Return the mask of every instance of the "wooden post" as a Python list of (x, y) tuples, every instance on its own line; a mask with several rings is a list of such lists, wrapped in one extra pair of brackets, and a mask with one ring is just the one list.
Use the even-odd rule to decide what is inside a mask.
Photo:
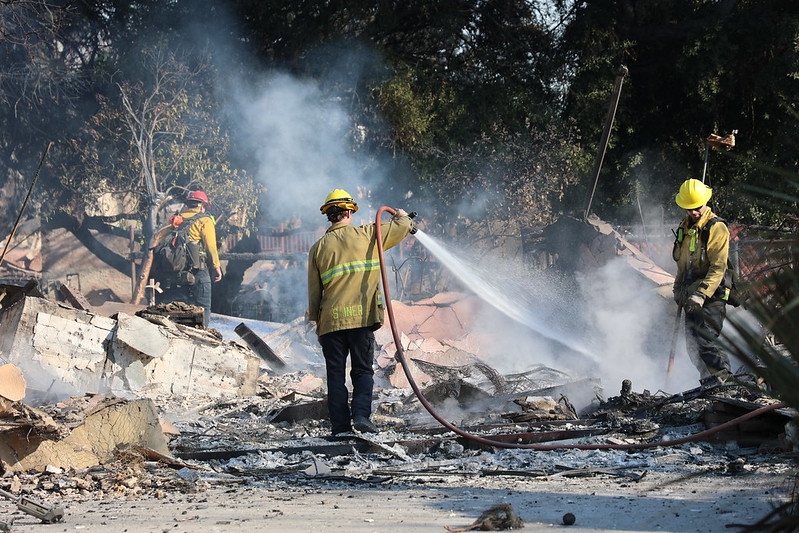
[(145, 287), (147, 285), (146, 281), (150, 273), (153, 261), (153, 253), (152, 249), (149, 249), (146, 255), (143, 263), (141, 272), (138, 277), (138, 284), (133, 298), (131, 303), (139, 305), (144, 295)]
[(131, 299), (132, 299), (136, 289), (136, 272), (135, 249), (135, 232), (132, 224), (130, 227), (130, 253), (131, 269), (130, 273), (131, 277)]

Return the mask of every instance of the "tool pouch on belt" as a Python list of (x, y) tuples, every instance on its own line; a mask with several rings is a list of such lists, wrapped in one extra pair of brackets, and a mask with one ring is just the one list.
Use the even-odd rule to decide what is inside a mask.
[(178, 285), (183, 286), (187, 286), (194, 285), (196, 279), (193, 273), (189, 271), (182, 271), (178, 273)]
[(737, 307), (743, 304), (746, 299), (746, 293), (739, 288), (736, 279), (735, 271), (731, 268), (729, 268), (725, 271), (723, 287), (725, 293), (723, 299), (725, 299), (729, 305)]
[(680, 253), (682, 242), (684, 238), (684, 228), (680, 227), (674, 232), (675, 240), (673, 245), (672, 254), (673, 259), (675, 262), (679, 260)]

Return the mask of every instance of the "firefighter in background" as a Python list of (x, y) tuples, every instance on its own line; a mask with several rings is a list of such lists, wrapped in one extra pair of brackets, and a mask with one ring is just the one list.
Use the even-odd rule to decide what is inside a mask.
[[(682, 184), (676, 197), (676, 204), (686, 211), (686, 216), (678, 228), (672, 256), (677, 263), (677, 272), (673, 289), (675, 301), (685, 312), (686, 338), (689, 354), (700, 373), (700, 383), (706, 387), (722, 384), (730, 375), (730, 364), (728, 356), (715, 341), (721, 332), (726, 315), (727, 298), (729, 293), (724, 282), (728, 262), (730, 235), (728, 228), (711, 210), (707, 204), (712, 195), (712, 189), (696, 179), (689, 179)], [(710, 231), (702, 231), (707, 225)]]
[[(384, 308), (379, 283), (381, 278), (375, 224), (352, 226), (352, 215), (359, 209), (351, 195), (342, 189), (336, 189), (329, 194), (320, 209), (331, 224), (324, 235), (310, 249), (308, 261), (308, 320), (316, 323), (316, 330), (326, 363), (329, 417), (334, 435), (355, 430), (374, 434), (379, 429), (370, 421), (373, 390), (375, 340), (374, 331), (381, 327), (384, 317)], [(398, 245), (413, 229), (411, 219), (403, 209), (397, 209), (391, 221), (380, 225), (385, 249)], [(348, 354), (351, 360), (352, 401), (348, 403), (348, 390), (345, 383)]]
[[(205, 211), (211, 206), (208, 197), (203, 191), (192, 191), (184, 201), (185, 209), (170, 219), (170, 225), (183, 224), (190, 224), (187, 237), (194, 265), (185, 273), (181, 272), (177, 280), (166, 280), (164, 291), (160, 298), (163, 303), (182, 302), (203, 307), (203, 326), (208, 327), (212, 295), (212, 281), (219, 282), (223, 276), (218, 253), (214, 218)], [(213, 269), (213, 278), (208, 269)], [(169, 229), (167, 225), (162, 231)]]

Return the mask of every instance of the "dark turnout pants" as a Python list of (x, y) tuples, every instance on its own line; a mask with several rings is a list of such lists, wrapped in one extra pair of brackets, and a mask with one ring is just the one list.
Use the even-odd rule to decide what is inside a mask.
[[(373, 363), (375, 347), (375, 336), (370, 328), (364, 327), (331, 332), (319, 337), (326, 363), (329, 413), (333, 434), (351, 430), (351, 418), (360, 417), (370, 418), (374, 379)], [(345, 383), (348, 354), (351, 356), (350, 366), (351, 366), (350, 376), (353, 388), (352, 401), (348, 403), (348, 391)]]
[(701, 313), (686, 313), (685, 318), (687, 347), (690, 352), (696, 354), (706, 368), (706, 372), (700, 367), (701, 378), (705, 378), (711, 375), (728, 373), (730, 369), (729, 359), (727, 355), (716, 342), (721, 332), (726, 315), (726, 301), (718, 299), (710, 299), (704, 303)]

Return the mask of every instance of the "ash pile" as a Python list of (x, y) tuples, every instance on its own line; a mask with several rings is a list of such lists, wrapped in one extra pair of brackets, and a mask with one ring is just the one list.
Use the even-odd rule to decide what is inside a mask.
[(335, 483), (375, 485), (442, 483), (454, 477), (466, 483), (484, 483), (487, 478), (609, 476), (624, 482), (640, 479), (650, 471), (679, 467), (684, 472), (731, 475), (765, 467), (793, 447), (784, 429), (794, 414), (786, 409), (771, 409), (760, 416), (736, 424), (736, 418), (774, 405), (747, 376), (713, 389), (695, 388), (675, 394), (637, 389), (629, 380), (617, 385), (618, 393), (607, 394), (599, 380), (539, 364), (520, 372), (503, 373), (479, 352), (483, 340), (464, 327), (476, 302), (463, 295), (451, 293), (413, 304), (396, 303), (404, 350), (412, 376), (435, 413), (461, 431), (455, 434), (439, 422), (409, 386), (408, 377), (395, 359), (396, 348), (387, 327), (378, 332), (373, 419), (381, 432), (329, 435), (324, 364), (314, 331), (300, 318), (286, 324), (241, 323), (233, 328), (239, 340), (224, 340), (230, 325), (217, 317), (212, 330), (176, 323), (158, 309), (107, 317), (25, 293), (9, 299), (0, 323), (0, 489), (14, 495), (35, 497), (43, 501), (146, 497), (165, 498), (171, 492), (202, 491), (213, 485), (238, 485), (268, 481), (276, 487)]

